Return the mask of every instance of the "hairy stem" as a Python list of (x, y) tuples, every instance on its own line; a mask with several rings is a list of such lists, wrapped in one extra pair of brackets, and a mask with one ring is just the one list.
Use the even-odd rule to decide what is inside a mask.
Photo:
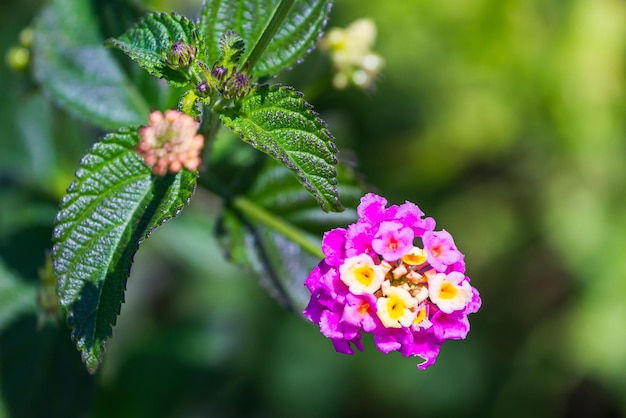
[(247, 59), (240, 67), (240, 71), (243, 69), (251, 70), (275, 34), (288, 13), (295, 0), (281, 0), (281, 1), (275, 10), (271, 18), (258, 41), (255, 45)]
[(266, 211), (257, 205), (243, 197), (239, 196), (233, 200), (233, 206), (249, 217), (273, 229), (282, 234), (289, 239), (299, 245), (309, 253), (321, 259), (325, 257), (319, 245), (310, 240), (297, 228), (285, 222), (281, 219)]

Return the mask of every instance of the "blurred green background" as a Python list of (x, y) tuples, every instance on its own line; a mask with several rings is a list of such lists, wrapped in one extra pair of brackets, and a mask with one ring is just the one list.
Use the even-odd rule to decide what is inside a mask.
[[(103, 365), (96, 376), (88, 376), (63, 324), (37, 320), (33, 288), (44, 265), (59, 197), (70, 182), (81, 155), (102, 134), (50, 104), (27, 75), (0, 68), (0, 306), (0, 417), (487, 417), (626, 417), (626, 164), (626, 3), (622, 0), (338, 0), (334, 6), (329, 26), (344, 26), (361, 17), (373, 18), (379, 30), (375, 49), (387, 62), (373, 90), (332, 91), (329, 57), (317, 51), (280, 80), (304, 91), (333, 131), (346, 159), (356, 161), (365, 180), (394, 203), (412, 200), (454, 236), (458, 247), (466, 254), (467, 272), (483, 297), (482, 311), (470, 317), (472, 329), (466, 341), (446, 342), (434, 367), (418, 372), (416, 359), (378, 353), (370, 339), (365, 339), (365, 352), (352, 356), (339, 355), (314, 326), (281, 309), (246, 271), (226, 263), (212, 235), (219, 202), (200, 192), (182, 215), (153, 234), (140, 248), (128, 285), (127, 296)], [(42, 5), (42, 1), (0, 2), (0, 53), (5, 54)], [(151, 2), (157, 9), (197, 14), (201, 1)], [(19, 296), (34, 301), (30, 305), (15, 302)]]

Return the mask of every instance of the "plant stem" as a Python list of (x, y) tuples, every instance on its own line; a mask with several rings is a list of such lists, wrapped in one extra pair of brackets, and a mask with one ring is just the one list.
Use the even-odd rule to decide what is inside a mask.
[(258, 206), (244, 197), (238, 196), (233, 201), (233, 206), (251, 218), (264, 224), (282, 234), (286, 237), (300, 246), (311, 254), (321, 259), (325, 257), (318, 244), (314, 243), (305, 236), (301, 231)]
[(288, 13), (295, 0), (281, 0), (264, 30), (261, 36), (244, 63), (240, 67), (240, 71), (243, 69), (251, 70), (275, 34)]

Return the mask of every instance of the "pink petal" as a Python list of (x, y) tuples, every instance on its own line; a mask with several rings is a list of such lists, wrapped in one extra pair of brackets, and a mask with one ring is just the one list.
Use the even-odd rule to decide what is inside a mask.
[(336, 266), (340, 266), (345, 258), (346, 230), (341, 228), (337, 228), (325, 233), (322, 242), (322, 251), (326, 257), (325, 260), (329, 265)]

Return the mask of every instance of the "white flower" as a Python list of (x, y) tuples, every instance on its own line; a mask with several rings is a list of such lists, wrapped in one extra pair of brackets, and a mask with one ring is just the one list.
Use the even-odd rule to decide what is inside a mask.
[(429, 278), (429, 294), (430, 300), (438, 306), (441, 311), (448, 314), (463, 309), (468, 304), (472, 297), (472, 291), (469, 282), (465, 278), (465, 274), (458, 272), (454, 272), (447, 274), (439, 273)]

